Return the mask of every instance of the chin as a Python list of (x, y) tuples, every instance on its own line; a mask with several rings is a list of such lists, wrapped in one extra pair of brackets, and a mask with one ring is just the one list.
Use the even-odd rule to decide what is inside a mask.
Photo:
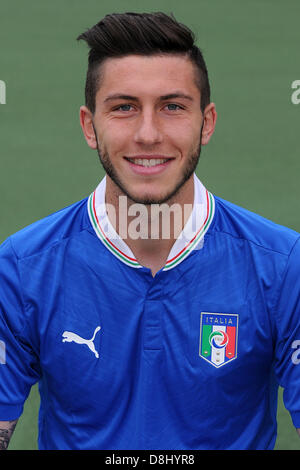
[(161, 194), (154, 193), (148, 192), (150, 193), (144, 193), (139, 193), (133, 194), (127, 193), (128, 197), (136, 203), (147, 205), (157, 204), (161, 204), (165, 203), (173, 196), (173, 192), (164, 194), (160, 193)]
[(146, 205), (156, 204), (160, 204), (163, 202), (164, 198), (159, 197), (155, 197), (155, 196), (150, 194), (146, 194), (134, 195), (128, 194), (128, 197), (135, 203)]

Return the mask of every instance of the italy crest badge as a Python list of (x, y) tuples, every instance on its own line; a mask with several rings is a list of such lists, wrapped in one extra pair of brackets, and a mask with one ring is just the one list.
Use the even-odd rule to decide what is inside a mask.
[(200, 336), (199, 353), (200, 357), (204, 359), (217, 368), (223, 366), (237, 357), (238, 322), (238, 314), (229, 314), (217, 313), (201, 312), (200, 329)]

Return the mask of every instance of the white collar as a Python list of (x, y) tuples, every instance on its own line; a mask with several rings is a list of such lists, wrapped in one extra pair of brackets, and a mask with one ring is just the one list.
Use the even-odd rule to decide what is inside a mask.
[[(172, 246), (163, 270), (169, 270), (181, 263), (193, 250), (203, 247), (204, 237), (214, 217), (215, 203), (213, 195), (206, 189), (194, 173), (194, 200), (193, 209), (183, 230)], [(88, 198), (88, 211), (91, 223), (98, 237), (108, 250), (123, 262), (128, 265), (135, 268), (141, 268), (132, 251), (125, 242), (114, 229), (107, 215), (105, 200), (106, 178), (105, 176), (95, 190)]]

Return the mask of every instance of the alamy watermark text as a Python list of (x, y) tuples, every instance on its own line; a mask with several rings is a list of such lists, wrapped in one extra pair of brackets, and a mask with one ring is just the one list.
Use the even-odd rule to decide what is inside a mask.
[(291, 85), (291, 88), (295, 90), (292, 94), (291, 96), (291, 100), (293, 104), (299, 104), (300, 102), (300, 80), (294, 80)]
[(2, 80), (0, 80), (0, 104), (6, 104), (6, 85), (4, 81)]

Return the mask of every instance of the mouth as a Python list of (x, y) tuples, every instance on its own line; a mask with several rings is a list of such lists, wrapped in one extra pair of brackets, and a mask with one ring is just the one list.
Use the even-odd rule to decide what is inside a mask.
[(143, 156), (131, 157), (123, 157), (128, 161), (131, 168), (135, 173), (142, 174), (156, 174), (162, 172), (174, 159), (174, 157), (165, 157), (158, 155), (152, 156), (147, 156), (141, 155)]
[(152, 167), (158, 165), (164, 164), (165, 163), (171, 159), (174, 159), (171, 157), (164, 158), (157, 156), (146, 157), (144, 156), (138, 156), (140, 157), (136, 157), (128, 158), (130, 157), (125, 157), (126, 160), (136, 165), (139, 165), (145, 167)]
[(126, 158), (129, 162), (146, 167), (151, 167), (165, 163), (169, 160), (167, 159), (157, 159), (159, 158), (153, 159), (154, 158), (149, 159), (143, 158), (144, 159), (138, 158)]

